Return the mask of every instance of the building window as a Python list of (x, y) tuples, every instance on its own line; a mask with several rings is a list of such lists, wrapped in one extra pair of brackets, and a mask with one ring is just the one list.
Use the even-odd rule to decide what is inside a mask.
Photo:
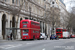
[(6, 0), (5, 1), (6, 3)]
[(10, 21), (10, 28), (12, 28), (12, 21)]
[(54, 4), (54, 2), (51, 3)]
[(16, 0), (16, 4), (18, 4), (18, 1)]
[(19, 6), (20, 4), (20, 0), (19, 1)]
[(45, 4), (45, 8), (46, 10), (46, 6)]
[(14, 3), (14, 0), (12, 0), (12, 3)]

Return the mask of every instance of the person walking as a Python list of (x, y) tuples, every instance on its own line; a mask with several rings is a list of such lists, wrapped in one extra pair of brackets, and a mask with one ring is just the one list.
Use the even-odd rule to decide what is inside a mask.
[(10, 35), (10, 39), (12, 40), (12, 32)]
[(10, 36), (8, 35), (7, 34), (7, 39), (10, 40)]

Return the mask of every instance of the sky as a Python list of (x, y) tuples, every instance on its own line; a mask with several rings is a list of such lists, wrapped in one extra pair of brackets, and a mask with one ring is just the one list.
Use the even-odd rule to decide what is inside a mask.
[(75, 7), (75, 0), (63, 0), (66, 6), (67, 11), (70, 12), (72, 11), (72, 7)]

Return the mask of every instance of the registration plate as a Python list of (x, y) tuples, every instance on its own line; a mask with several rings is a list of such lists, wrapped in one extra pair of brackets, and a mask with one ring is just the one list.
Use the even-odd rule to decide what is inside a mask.
[(59, 35), (58, 37), (60, 37)]

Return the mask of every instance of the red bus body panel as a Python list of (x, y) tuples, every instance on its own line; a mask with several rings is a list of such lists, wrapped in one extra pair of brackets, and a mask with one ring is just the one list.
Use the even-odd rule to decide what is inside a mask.
[[(40, 37), (40, 23), (35, 21), (30, 20), (26, 19), (28, 20), (21, 20), (20, 24), (21, 34), (21, 39), (33, 39), (33, 36), (35, 36), (35, 39), (39, 39)], [(23, 30), (27, 30), (29, 32), (23, 32)], [(23, 23), (24, 22), (26, 23)]]

